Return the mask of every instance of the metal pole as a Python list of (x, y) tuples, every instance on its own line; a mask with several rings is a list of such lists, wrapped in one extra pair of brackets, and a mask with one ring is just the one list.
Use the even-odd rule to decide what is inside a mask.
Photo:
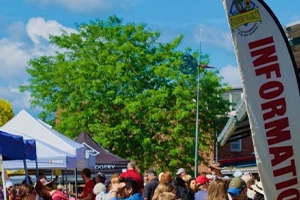
[(196, 124), (195, 141), (195, 172), (194, 177), (196, 178), (198, 175), (198, 142), (199, 126), (199, 98), (200, 82), (200, 65), (198, 68), (197, 74), (198, 72), (197, 77), (197, 91), (196, 108)]

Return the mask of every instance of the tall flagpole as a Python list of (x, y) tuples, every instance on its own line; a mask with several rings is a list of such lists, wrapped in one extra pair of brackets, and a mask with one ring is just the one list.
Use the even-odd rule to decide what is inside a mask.
[(196, 122), (195, 139), (195, 164), (194, 169), (195, 167), (194, 175), (195, 179), (198, 175), (198, 146), (199, 126), (199, 105), (200, 87), (200, 77), (201, 59), (201, 47), (202, 33), (202, 29), (200, 29), (200, 40), (199, 57), (199, 66), (197, 68), (197, 88), (196, 111)]

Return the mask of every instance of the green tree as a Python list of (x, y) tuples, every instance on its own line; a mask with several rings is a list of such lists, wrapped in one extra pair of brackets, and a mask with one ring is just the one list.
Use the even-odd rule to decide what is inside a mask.
[[(180, 36), (167, 43), (159, 42), (160, 32), (148, 29), (145, 24), (123, 23), (119, 18), (112, 16), (106, 21), (100, 20), (92, 21), (88, 24), (78, 25), (78, 32), (70, 34), (64, 33), (59, 36), (50, 36), (50, 42), (61, 50), (54, 56), (44, 56), (30, 60), (27, 71), (31, 76), (28, 85), (21, 86), (19, 90), (31, 92), (33, 107), (40, 106), (45, 110), (39, 116), (52, 123), (59, 131), (72, 138), (76, 137), (82, 131), (89, 133), (94, 139), (106, 148), (120, 156), (136, 160), (142, 171), (149, 166), (171, 170), (181, 166), (193, 166), (194, 158), (195, 123), (195, 112), (196, 104), (192, 100), (196, 98), (196, 91), (197, 85), (196, 74), (188, 75), (181, 74), (179, 68), (182, 55), (187, 52), (191, 52), (190, 48), (183, 52), (176, 49), (184, 37)], [(201, 116), (201, 123), (200, 148), (207, 147), (207, 140), (213, 138), (213, 123), (218, 115), (223, 114), (227, 111), (228, 103), (221, 98), (221, 94), (227, 89), (220, 83), (221, 79), (216, 71), (211, 72), (201, 69), (201, 100), (200, 104)], [(208, 64), (208, 56), (203, 56), (202, 60)], [(59, 117), (59, 123), (55, 125), (55, 117)], [(197, 53), (192, 54), (197, 57)]]
[(11, 119), (13, 118), (14, 114), (12, 106), (10, 102), (4, 99), (0, 98), (0, 127), (2, 126)]

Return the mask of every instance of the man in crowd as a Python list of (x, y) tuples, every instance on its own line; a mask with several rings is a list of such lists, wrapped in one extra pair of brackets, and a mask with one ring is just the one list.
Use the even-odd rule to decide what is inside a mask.
[(159, 183), (159, 180), (158, 180), (156, 171), (152, 168), (151, 168), (149, 169), (148, 169), (146, 173), (147, 173), (148, 180), (149, 180), (147, 184), (145, 186), (143, 193), (144, 200), (151, 200), (154, 194), (154, 192), (157, 187)]
[(234, 178), (230, 181), (228, 190), (227, 191), (229, 195), (230, 195), (232, 200), (250, 200), (247, 195), (247, 186), (245, 182), (242, 178), (238, 177)]
[[(112, 187), (111, 198), (112, 196), (111, 200), (120, 200), (118, 199), (127, 200), (144, 200), (144, 199), (139, 191), (138, 186), (138, 185), (134, 179), (132, 178), (121, 178), (119, 184), (114, 184)], [(119, 197), (119, 198), (117, 197), (118, 195)]]
[(120, 178), (127, 178), (129, 177), (133, 179), (137, 182), (139, 191), (141, 194), (143, 191), (144, 186), (143, 179), (142, 175), (137, 172), (135, 168), (135, 163), (133, 162), (129, 162), (127, 165), (127, 171), (120, 174)]
[(195, 193), (195, 200), (205, 200), (207, 196), (207, 192), (209, 187), (209, 182), (210, 180), (205, 176), (207, 175), (201, 175), (197, 177), (195, 181), (196, 184), (198, 189), (200, 189), (199, 191)]
[(178, 169), (178, 171), (176, 172), (176, 176), (181, 177), (179, 178), (183, 178), (186, 174), (186, 170), (183, 168), (182, 168)]
[[(78, 194), (78, 198), (80, 198), (80, 200), (95, 200), (95, 195), (93, 194), (94, 182), (91, 178), (91, 170), (87, 168), (84, 168), (81, 172), (81, 176), (84, 181), (85, 181), (85, 185), (82, 193), (80, 194)], [(72, 192), (69, 192), (70, 195), (76, 197), (76, 194)]]
[(212, 174), (213, 175), (214, 175), (216, 179), (221, 179), (222, 177), (221, 169), (220, 164), (221, 163), (216, 162), (212, 162), (214, 163), (211, 163), (209, 167), (210, 171)]

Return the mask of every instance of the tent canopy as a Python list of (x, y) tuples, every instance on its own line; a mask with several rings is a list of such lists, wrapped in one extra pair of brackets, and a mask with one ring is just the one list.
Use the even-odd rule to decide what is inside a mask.
[[(27, 139), (35, 139), (37, 147), (37, 156), (38, 160), (39, 168), (69, 168), (67, 169), (77, 168), (81, 169), (85, 167), (89, 167), (91, 161), (88, 159), (86, 159), (85, 150), (86, 148), (82, 145), (70, 139), (54, 130), (48, 125), (34, 118), (28, 113), (24, 110), (22, 110), (12, 119), (0, 128), (4, 131), (15, 133), (22, 136)], [(4, 168), (11, 169), (19, 169), (21, 165), (17, 164), (13, 161), (8, 161), (3, 164)], [(27, 162), (29, 170), (34, 167), (34, 163)]]
[(129, 161), (127, 159), (121, 158), (113, 154), (94, 141), (87, 133), (83, 132), (77, 137), (75, 141), (82, 144), (87, 147), (88, 151), (88, 153), (95, 156), (96, 160), (95, 171), (99, 171), (106, 174), (121, 173), (122, 169), (126, 169)]
[[(1, 131), (0, 132), (0, 154), (2, 154), (3, 160), (22, 160), (25, 158), (24, 145), (23, 137), (21, 136), (14, 135)], [(15, 150), (18, 149), (18, 151)]]

